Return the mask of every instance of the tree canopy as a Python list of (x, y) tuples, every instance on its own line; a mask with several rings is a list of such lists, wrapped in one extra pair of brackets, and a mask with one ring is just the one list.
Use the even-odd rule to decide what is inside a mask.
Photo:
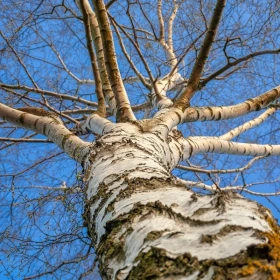
[[(0, 4), (0, 102), (3, 106), (0, 110), (0, 196), (1, 222), (0, 231), (0, 272), (9, 279), (41, 279), (98, 279), (98, 270), (95, 261), (95, 253), (83, 221), (85, 177), (82, 166), (72, 153), (62, 149), (64, 143), (57, 145), (43, 130), (41, 134), (28, 127), (20, 127), (24, 120), (13, 122), (5, 111), (7, 107), (36, 116), (48, 116), (67, 128), (67, 132), (89, 142), (97, 140), (100, 134), (98, 128), (91, 134), (84, 125), (90, 126), (90, 114), (119, 123), (150, 119), (163, 120), (171, 127), (175, 125), (191, 146), (186, 157), (172, 172), (196, 192), (204, 194), (223, 189), (238, 192), (269, 207), (277, 218), (279, 214), (279, 132), (278, 100), (280, 93), (279, 64), (280, 42), (279, 1), (232, 0), (228, 2), (220, 0), (199, 1), (169, 0), (147, 1), (95, 1), (81, 0), (76, 3), (70, 0), (26, 1), (2, 0)], [(163, 114), (168, 110), (174, 110), (174, 118)], [(248, 146), (239, 146), (235, 143), (246, 143)]]

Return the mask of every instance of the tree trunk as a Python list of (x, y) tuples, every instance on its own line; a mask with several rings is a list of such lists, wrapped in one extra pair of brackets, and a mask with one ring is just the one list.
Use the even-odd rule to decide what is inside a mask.
[(107, 130), (93, 145), (85, 162), (85, 179), (88, 183), (86, 191), (87, 195), (86, 208), (84, 217), (95, 246), (100, 266), (101, 275), (106, 279), (259, 279), (280, 279), (279, 271), (280, 265), (279, 229), (268, 210), (256, 203), (248, 200), (236, 193), (225, 192), (209, 195), (197, 195), (180, 182), (175, 176), (171, 175), (171, 171), (181, 159), (183, 151), (181, 135), (175, 130), (166, 137), (161, 134), (144, 132), (139, 125), (119, 124)]

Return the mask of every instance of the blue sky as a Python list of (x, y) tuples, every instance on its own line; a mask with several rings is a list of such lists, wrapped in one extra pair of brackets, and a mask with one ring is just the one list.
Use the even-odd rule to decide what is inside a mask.
[[(74, 188), (85, 188), (79, 176), (83, 169), (51, 143), (13, 143), (1, 141), (0, 146), (0, 175), (9, 174), (0, 178), (0, 214), (1, 218), (0, 237), (2, 241), (0, 258), (9, 270), (14, 265), (12, 277), (5, 276), (5, 268), (0, 266), (0, 279), (22, 279), (22, 276), (17, 276), (20, 266), (24, 273), (35, 275), (37, 270), (46, 267), (50, 268), (58, 263), (88, 253), (89, 241), (82, 219), (83, 209), (83, 194), (75, 192), (68, 195), (57, 188), (65, 181), (67, 186)], [(56, 52), (60, 55), (68, 69), (80, 79), (92, 79), (91, 66), (85, 44), (84, 28), (81, 20), (74, 18), (73, 14), (80, 14), (73, 2), (66, 2), (73, 12), (65, 12), (64, 8), (58, 6), (52, 14), (52, 7), (45, 3), (34, 10), (41, 1), (26, 1), (15, 5), (16, 1), (8, 0), (0, 2), (1, 17), (0, 28), (19, 54), (26, 67), (26, 70), (2, 37), (0, 37), (0, 82), (15, 85), (20, 84), (30, 87), (35, 87), (28, 73), (31, 73), (40, 88), (61, 94), (81, 97), (89, 101), (96, 101), (95, 88), (91, 85), (80, 85), (63, 67)], [(232, 1), (226, 8), (224, 17), (217, 40), (214, 44), (203, 74), (203, 79), (226, 64), (255, 51), (279, 48), (280, 38), (277, 23), (277, 12), (272, 3), (264, 1)], [(216, 106), (236, 104), (266, 91), (280, 84), (279, 76), (279, 57), (271, 55), (256, 58), (228, 77), (220, 76), (219, 80), (210, 81), (192, 100), (192, 106)], [(138, 40), (140, 48), (155, 77), (161, 77), (170, 71), (164, 50), (152, 36), (153, 30), (147, 18), (153, 23), (156, 33), (159, 27), (153, 1), (146, 1), (142, 12), (137, 5), (131, 5), (130, 10), (138, 29), (145, 29), (146, 33), (138, 31)], [(200, 173), (200, 180), (206, 184), (219, 183), (220, 187), (261, 182), (251, 190), (262, 192), (273, 192), (279, 189), (279, 182), (263, 183), (277, 180), (280, 173), (278, 157), (268, 157), (255, 163), (252, 168), (241, 174), (229, 174), (209, 177)], [(209, 19), (212, 1), (200, 9), (199, 2), (184, 1), (180, 10), (174, 29), (174, 46), (177, 57), (181, 55), (205, 27), (203, 17)], [(185, 136), (218, 136), (260, 114), (256, 112), (236, 119), (217, 122), (201, 122), (184, 124), (179, 127)], [(279, 113), (277, 112), (263, 124), (242, 134), (234, 140), (239, 142), (268, 144), (279, 144)], [(225, 169), (242, 167), (252, 159), (250, 157), (207, 154), (190, 158), (191, 163), (206, 169)], [(40, 95), (24, 90), (18, 91), (19, 97), (1, 90), (0, 101), (16, 108), (28, 106), (43, 106), (44, 100)], [(132, 105), (147, 101), (150, 91), (138, 82), (125, 84)], [(77, 102), (47, 96), (48, 104), (59, 111), (66, 111), (70, 109), (89, 109), (87, 105)], [(66, 266), (55, 276), (62, 279), (71, 279), (93, 263), (94, 252), (90, 251), (91, 257), (70, 269)], [(191, 48), (179, 65), (181, 75), (187, 79), (189, 75), (201, 43), (199, 39), (197, 44)], [(123, 1), (117, 1), (109, 12), (123, 25), (131, 25), (130, 19), (124, 15), (128, 8)], [(15, 129), (1, 122), (0, 129), (0, 136), (16, 138), (32, 136), (32, 132), (27, 132), (23, 129)], [(115, 41), (120, 70), (123, 78), (134, 77), (134, 73), (123, 55), (116, 39)], [(128, 39), (124, 39), (127, 50), (134, 63), (145, 77), (148, 76), (144, 64)], [(244, 195), (268, 207), (276, 218), (280, 219), (279, 211), (264, 197)], [(175, 170), (174, 174), (189, 180), (198, 180), (197, 174)], [(172, 1), (166, 1), (164, 15), (170, 15)], [(280, 208), (280, 197), (268, 197), (276, 206)], [(10, 244), (3, 236), (8, 229), (12, 238)], [(75, 125), (70, 119), (63, 119), (71, 129)], [(12, 252), (10, 260), (4, 253), (8, 248)], [(77, 114), (70, 117), (82, 119), (84, 114)], [(49, 244), (43, 249), (39, 246), (43, 241)], [(51, 274), (39, 279), (55, 279)], [(60, 4), (59, 0), (51, 0), (52, 5)], [(172, 99), (176, 94), (176, 90), (169, 93)], [(46, 139), (37, 134), (33, 139)], [(17, 253), (24, 254), (22, 263)], [(90, 142), (94, 137), (83, 136)], [(142, 117), (144, 113), (138, 112), (137, 117)], [(33, 10), (33, 18), (28, 17)], [(64, 19), (58, 21), (58, 15)], [(63, 244), (66, 239), (70, 244)], [(29, 99), (21, 98), (26, 95)], [(26, 251), (19, 251), (26, 247)]]

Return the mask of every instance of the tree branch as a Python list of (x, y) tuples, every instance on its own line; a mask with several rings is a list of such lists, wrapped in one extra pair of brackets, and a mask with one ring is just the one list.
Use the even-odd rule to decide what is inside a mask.
[(76, 102), (84, 104), (90, 106), (96, 107), (99, 105), (95, 102), (92, 102), (87, 100), (80, 97), (73, 96), (65, 94), (60, 94), (55, 92), (39, 89), (33, 88), (27, 87), (29, 86), (13, 85), (9, 85), (1, 83), (0, 84), (0, 88), (4, 89), (2, 90), (9, 89), (13, 89), (24, 90), (24, 91), (36, 93), (45, 95), (50, 96), (57, 97), (58, 99), (65, 100), (69, 100), (73, 102)]
[(177, 2), (177, 0), (172, 1), (174, 2), (174, 7), (171, 15), (168, 22), (168, 45), (171, 51), (173, 52), (173, 24), (178, 10), (179, 6)]
[(198, 87), (200, 79), (211, 48), (215, 38), (219, 25), (222, 15), (223, 10), (225, 6), (226, 0), (217, 0), (213, 15), (211, 19), (210, 24), (205, 37), (200, 50), (194, 66), (190, 75), (187, 86), (185, 90), (179, 97), (175, 104), (178, 108), (184, 108), (188, 107), (191, 99)]
[[(102, 86), (103, 94), (106, 100), (109, 107), (109, 110), (115, 117), (116, 113), (116, 102), (113, 91), (112, 90), (107, 71), (106, 66), (103, 47), (99, 25), (95, 14), (92, 9), (88, 1), (89, 0), (84, 0), (83, 2), (85, 9), (86, 10), (88, 14), (91, 32), (96, 53), (98, 66), (100, 75), (102, 82)], [(80, 2), (80, 0), (77, 0), (77, 5), (78, 5), (80, 9), (82, 14), (83, 14), (82, 8)]]
[(280, 97), (280, 86), (277, 87), (262, 94), (254, 98), (248, 99), (245, 101), (236, 105), (229, 106), (211, 107), (194, 107), (186, 109), (184, 113), (183, 120), (185, 122), (191, 122), (199, 120), (204, 121), (217, 120), (215, 121), (229, 119), (239, 117), (248, 113), (261, 110), (261, 109), (265, 108)]
[(131, 108), (130, 103), (125, 90), (119, 70), (114, 46), (112, 34), (108, 17), (106, 8), (102, 0), (93, 1), (96, 13), (97, 18), (100, 28), (101, 37), (103, 45), (106, 66), (111, 86), (112, 87), (117, 104), (117, 120), (122, 122), (130, 120), (135, 120), (135, 117)]
[(185, 160), (196, 154), (212, 153), (227, 154), (239, 155), (250, 156), (271, 156), (280, 155), (280, 145), (271, 145), (267, 144), (267, 145), (243, 143), (238, 143), (226, 140), (222, 140), (217, 137), (188, 137), (184, 143), (184, 158)]
[(233, 62), (231, 62), (227, 64), (220, 69), (204, 79), (203, 80), (200, 84), (200, 87), (204, 87), (207, 83), (215, 78), (219, 75), (221, 74), (232, 67), (236, 66), (237, 65), (242, 62), (247, 61), (255, 57), (268, 54), (278, 54), (280, 53), (280, 49), (276, 49), (274, 50), (266, 50), (253, 53), (238, 59)]
[(0, 103), (0, 118), (11, 123), (16, 125), (36, 132), (46, 136), (55, 143), (64, 151), (79, 162), (83, 162), (85, 156), (87, 151), (90, 144), (82, 140), (69, 131), (61, 122), (57, 120), (57, 117), (48, 112), (45, 114), (46, 111), (41, 109), (35, 108), (25, 108), (25, 112), (18, 110), (13, 109), (5, 105)]
[(197, 182), (193, 181), (189, 181), (178, 178), (176, 178), (178, 182), (182, 183), (184, 185), (188, 188), (196, 188), (208, 191), (212, 193), (215, 193), (218, 189), (214, 183), (212, 186), (204, 184), (204, 183)]
[(277, 108), (270, 108), (266, 110), (266, 111), (256, 118), (245, 123), (239, 126), (220, 136), (218, 137), (221, 139), (226, 140), (230, 140), (238, 136), (242, 133), (250, 129), (255, 127), (260, 124), (264, 122), (266, 119), (277, 111)]
[(280, 97), (280, 86), (277, 87), (262, 94), (254, 98), (245, 101), (236, 105), (229, 106), (209, 107), (191, 107), (187, 108), (183, 113), (181, 109), (175, 107), (162, 110), (156, 116), (154, 120), (153, 119), (155, 125), (163, 124), (169, 131), (176, 126), (181, 123), (187, 122), (202, 121), (214, 121), (229, 119), (239, 117), (248, 113), (261, 110), (261, 109), (265, 108)]
[(179, 180), (177, 181), (183, 184), (188, 188), (195, 188), (208, 191), (212, 193), (216, 193), (219, 190), (225, 192), (233, 192), (242, 191), (253, 195), (260, 196), (279, 196), (280, 194), (280, 192), (266, 193), (257, 192), (249, 190), (246, 188), (250, 186), (249, 185), (245, 186), (230, 186), (218, 188), (215, 184), (211, 185), (209, 185), (202, 183), (193, 181), (189, 181), (177, 178), (175, 179)]
[(24, 69), (25, 72), (34, 86), (35, 88), (39, 88), (38, 86), (32, 77), (27, 68), (23, 62), (19, 55), (10, 43), (8, 39), (6, 38), (2, 32), (1, 30), (0, 33), (0, 34), (12, 51), (15, 55), (21, 65)]
[(90, 13), (86, 10), (85, 0), (80, 0), (81, 5), (81, 9), (83, 13), (84, 22), (86, 38), (87, 43), (87, 47), (89, 54), (91, 62), (92, 69), (94, 77), (96, 89), (96, 93), (98, 101), (98, 105), (97, 112), (95, 112), (101, 116), (101, 117), (105, 117), (106, 115), (106, 106), (102, 88), (102, 83), (94, 51), (93, 50), (91, 31), (90, 22)]
[(265, 157), (261, 156), (258, 156), (260, 157), (256, 157), (249, 161), (249, 163), (244, 166), (240, 168), (232, 169), (224, 169), (208, 170), (196, 167), (192, 167), (180, 165), (178, 165), (175, 167), (186, 171), (190, 171), (202, 173), (209, 174), (225, 174), (242, 172), (250, 168), (254, 162)]
[(159, 41), (165, 41), (164, 37), (165, 33), (164, 22), (162, 15), (162, 10), (161, 12), (162, 6), (162, 0), (158, 0), (157, 8), (157, 12), (159, 24), (159, 32), (160, 30), (159, 37)]
[[(131, 58), (128, 54), (126, 50), (119, 31), (117, 27), (117, 22), (113, 19), (115, 18), (110, 17), (116, 33), (117, 35), (120, 46), (128, 62), (136, 75), (146, 88), (150, 89), (151, 87), (150, 83), (148, 83), (146, 79), (138, 70), (133, 62)], [(130, 37), (127, 33), (124, 28), (119, 25), (118, 25), (124, 33), (134, 46), (147, 71), (151, 80), (152, 77), (151, 72), (140, 50), (136, 44)]]

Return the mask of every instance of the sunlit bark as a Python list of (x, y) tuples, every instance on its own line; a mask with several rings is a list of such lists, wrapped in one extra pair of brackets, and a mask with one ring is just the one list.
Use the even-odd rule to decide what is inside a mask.
[[(103, 279), (144, 279), (193, 280), (197, 279), (272, 280), (280, 279), (280, 230), (270, 211), (256, 202), (246, 199), (242, 193), (263, 197), (280, 195), (279, 190), (263, 192), (250, 188), (263, 183), (279, 184), (280, 178), (266, 178), (261, 182), (245, 182), (243, 173), (270, 156), (280, 156), (280, 145), (247, 143), (232, 139), (261, 124), (279, 109), (280, 86), (275, 82), (262, 77), (255, 84), (264, 79), (262, 86), (251, 86), (252, 91), (236, 94), (233, 90), (224, 97), (223, 87), (213, 87), (209, 103), (203, 90), (210, 82), (230, 76), (256, 58), (279, 54), (276, 42), (262, 42), (261, 38), (270, 41), (274, 34), (261, 37), (259, 33), (278, 29), (268, 20), (262, 20), (263, 26), (249, 35), (234, 24), (235, 18), (228, 21), (226, 17), (231, 14), (232, 7), (226, 8), (223, 16), (226, 0), (206, 1), (130, 1), (76, 0), (78, 8), (64, 2), (54, 6), (48, 2), (47, 12), (39, 10), (44, 1), (20, 23), (4, 19), (6, 30), (14, 30), (10, 37), (1, 31), (1, 51), (13, 65), (3, 66), (4, 72), (0, 85), (4, 95), (0, 104), (1, 131), (8, 131), (0, 140), (11, 145), (18, 143), (53, 143), (80, 165), (73, 173), (78, 177), (73, 188), (64, 182), (53, 188), (48, 186), (31, 184), (33, 189), (59, 191), (55, 201), (61, 201), (66, 214), (69, 210), (66, 197), (70, 193), (80, 195), (81, 210), (84, 206), (83, 220), (89, 236), (87, 240), (89, 251), (93, 247)], [(189, 161), (196, 155), (206, 158), (211, 153), (248, 157), (239, 165), (218, 168), (219, 164), (195, 166)], [(52, 42), (52, 25), (40, 26), (41, 21), (60, 20), (65, 23), (61, 29), (76, 39), (67, 41), (67, 45), (80, 46), (75, 52), (56, 49)], [(192, 133), (189, 122), (230, 120), (226, 132), (212, 134), (203, 127), (204, 133)], [(51, 259), (45, 268), (26, 279), (37, 279), (60, 269), (68, 260), (54, 266)], [(11, 213), (16, 204), (14, 197), (14, 178), (23, 174), (29, 167), (23, 170), (3, 175), (11, 178)], [(212, 179), (211, 174), (234, 174), (243, 180), (220, 181)], [(28, 48), (44, 50), (45, 46), (50, 49), (50, 61), (34, 52), (28, 52)], [(90, 62), (70, 63), (66, 60), (68, 54), (77, 59), (89, 53)], [(231, 127), (231, 120), (246, 115), (246, 121)], [(73, 275), (82, 278), (95, 269), (95, 263), (80, 275)], [(30, 134), (18, 133), (17, 127), (35, 132)], [(249, 120), (251, 112), (267, 110)], [(190, 102), (200, 90), (201, 100)], [(182, 6), (194, 9), (193, 18)], [(207, 174), (209, 181), (203, 180), (196, 174)], [(186, 174), (180, 178), (176, 168), (184, 170)], [(78, 78), (89, 73), (94, 80)], [(36, 67), (41, 63), (48, 66), (46, 71)], [(268, 14), (273, 17), (279, 9), (275, 7)], [(174, 30), (183, 31), (175, 41)], [(59, 168), (66, 172), (68, 167), (59, 163)], [(28, 213), (29, 219), (34, 218), (35, 226), (38, 218)], [(273, 88), (263, 93), (263, 85)], [(55, 73), (46, 77), (51, 66)], [(24, 45), (24, 39), (35, 46)], [(79, 255), (78, 262), (88, 257)], [(53, 36), (58, 42), (62, 34)], [(44, 197), (38, 196), (39, 206)], [(34, 32), (29, 41), (27, 34)], [(224, 30), (232, 28), (230, 35)], [(11, 222), (3, 236), (9, 232)], [(110, 14), (115, 4), (118, 8)], [(234, 76), (232, 84), (239, 81)], [(38, 133), (45, 137), (36, 139)], [(72, 23), (80, 25), (76, 30)], [(144, 114), (136, 112), (148, 109)], [(211, 137), (193, 135), (216, 135)], [(19, 239), (16, 233), (12, 238)]]
[[(183, 142), (180, 135), (170, 135), (167, 141), (153, 133), (142, 133), (138, 125), (121, 125), (104, 122), (102, 128), (103, 136), (92, 146), (85, 165), (88, 184), (85, 217), (99, 257), (101, 273), (105, 279), (145, 279), (149, 278), (162, 279), (192, 279), (229, 279), (268, 279), (273, 273), (273, 260), (269, 257), (275, 248), (272, 244), (274, 236), (278, 241), (277, 228), (268, 210), (255, 203), (233, 193), (220, 191), (216, 188), (212, 195), (200, 196), (189, 190), (193, 186), (169, 174), (183, 155)], [(252, 263), (255, 258), (264, 265), (256, 268)], [(266, 248), (266, 254), (260, 255), (261, 248)], [(248, 276), (263, 278), (246, 278)]]
[(66, 128), (61, 121), (58, 116), (45, 111), (39, 108), (30, 108), (22, 111), (13, 109), (5, 105), (0, 103), (0, 118), (11, 123), (16, 125), (39, 133), (47, 137), (56, 144), (70, 156), (77, 160), (79, 163), (83, 163), (85, 157), (89, 150), (89, 143), (82, 140)]

